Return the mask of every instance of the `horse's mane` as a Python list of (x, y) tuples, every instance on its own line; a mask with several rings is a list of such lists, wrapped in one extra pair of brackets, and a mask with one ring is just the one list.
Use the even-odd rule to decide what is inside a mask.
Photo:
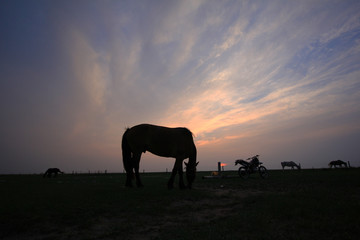
[(187, 128), (184, 128), (189, 132), (190, 132), (193, 137), (196, 137), (196, 135), (191, 131)]

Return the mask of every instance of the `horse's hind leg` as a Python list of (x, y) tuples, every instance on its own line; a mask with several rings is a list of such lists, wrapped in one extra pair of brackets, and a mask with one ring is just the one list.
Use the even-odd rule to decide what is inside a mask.
[(126, 173), (126, 182), (125, 186), (128, 187), (132, 187), (132, 179), (134, 175), (133, 170), (133, 162), (132, 164), (133, 160), (131, 154), (130, 157), (124, 161), (124, 166)]
[(137, 187), (143, 187), (143, 185), (141, 181), (139, 171), (139, 167), (141, 155), (141, 153), (139, 154), (134, 154), (133, 159), (134, 168), (135, 172), (136, 181)]
[(125, 168), (126, 172), (126, 182), (125, 186), (128, 187), (133, 187), (132, 182), (132, 180), (134, 176), (134, 174), (132, 166), (128, 166)]

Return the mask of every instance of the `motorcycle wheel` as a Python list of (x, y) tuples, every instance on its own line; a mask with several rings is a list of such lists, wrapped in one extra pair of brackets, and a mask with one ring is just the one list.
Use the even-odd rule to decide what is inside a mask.
[(259, 173), (262, 178), (267, 178), (268, 177), (268, 173), (266, 168), (264, 166), (260, 166), (259, 169)]
[(244, 167), (240, 167), (238, 171), (239, 176), (244, 179), (247, 179), (249, 176), (249, 171)]

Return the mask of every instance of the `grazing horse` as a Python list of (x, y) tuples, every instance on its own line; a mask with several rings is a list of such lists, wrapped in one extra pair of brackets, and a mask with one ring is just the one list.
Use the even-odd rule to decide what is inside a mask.
[(64, 172), (61, 171), (57, 168), (50, 168), (44, 173), (43, 178), (47, 177), (46, 176), (50, 178), (52, 175), (53, 173), (55, 178), (58, 174), (59, 173), (63, 174)]
[(291, 167), (291, 169), (294, 169), (295, 166), (299, 171), (301, 168), (300, 163), (298, 166), (295, 162), (291, 161), (289, 162), (281, 162), (281, 165), (284, 171), (285, 166), (286, 167)]
[(331, 169), (334, 165), (335, 168), (338, 166), (342, 167), (342, 165), (346, 166), (344, 167), (347, 168), (347, 166), (346, 162), (345, 162), (341, 160), (334, 160), (336, 161), (331, 161), (328, 165)]
[(195, 179), (197, 162), (196, 159), (197, 151), (193, 139), (192, 132), (186, 128), (170, 128), (146, 124), (142, 124), (126, 129), (122, 139), (122, 150), (123, 162), (127, 175), (126, 184), (127, 188), (132, 186), (133, 169), (135, 171), (136, 185), (141, 188), (143, 185), (140, 179), (139, 172), (139, 166), (141, 155), (147, 151), (162, 157), (170, 157), (176, 159), (171, 176), (168, 182), (168, 188), (173, 189), (174, 180), (177, 173), (179, 173), (179, 185), (180, 189), (186, 188), (183, 179), (183, 169), (182, 164), (184, 159), (189, 158), (189, 162), (185, 163), (186, 167), (187, 187), (191, 189), (192, 184)]

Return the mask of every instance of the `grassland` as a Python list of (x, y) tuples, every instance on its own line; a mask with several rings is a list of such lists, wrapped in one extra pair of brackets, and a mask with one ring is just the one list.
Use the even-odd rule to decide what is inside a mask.
[(151, 173), (141, 174), (145, 188), (124, 188), (125, 177), (123, 174), (89, 175), (61, 175), (56, 178), (43, 178), (39, 175), (0, 175), (0, 239), (204, 239), (208, 240), (219, 239), (358, 239), (360, 218), (360, 169), (325, 169), (323, 170), (282, 171), (272, 170), (268, 179), (262, 179), (257, 175), (252, 175), (246, 180), (238, 178), (210, 179), (201, 179), (207, 172), (199, 172), (193, 190), (180, 190), (176, 188), (170, 191), (165, 187), (170, 174), (162, 173)]

